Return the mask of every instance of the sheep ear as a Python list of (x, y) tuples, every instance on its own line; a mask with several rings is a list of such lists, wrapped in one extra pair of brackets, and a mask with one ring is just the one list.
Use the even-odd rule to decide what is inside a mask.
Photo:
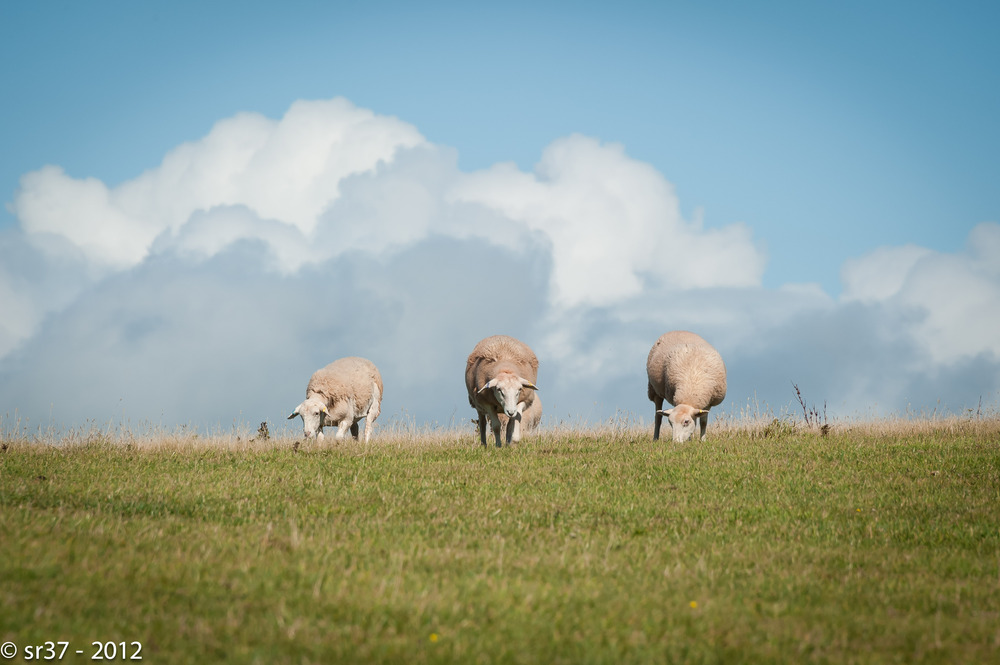
[(704, 415), (709, 413), (709, 411), (705, 409), (702, 409), (695, 411), (694, 415), (699, 416)]
[(674, 409), (671, 409), (667, 410), (659, 410), (655, 413), (665, 415), (669, 417), (672, 413)]
[(497, 382), (496, 377), (488, 382), (481, 388), (477, 392), (477, 394), (481, 394), (486, 390), (495, 387)]
[(533, 383), (525, 379), (521, 378), (521, 383), (522, 387), (537, 391), (539, 389)]
[(294, 411), (289, 415), (287, 419), (292, 419), (298, 416), (299, 414), (299, 407), (296, 407)]
[(323, 405), (321, 408), (321, 412), (324, 414), (329, 415), (328, 409), (327, 409), (326, 405)]

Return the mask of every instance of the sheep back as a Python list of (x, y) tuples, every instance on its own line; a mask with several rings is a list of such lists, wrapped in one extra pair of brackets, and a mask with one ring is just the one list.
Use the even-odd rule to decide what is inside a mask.
[(378, 386), (378, 401), (384, 394), (382, 379), (374, 363), (364, 358), (356, 357), (345, 357), (331, 363), (313, 374), (307, 386), (307, 399), (315, 395), (322, 396), (329, 408), (352, 399), (359, 417), (365, 414), (373, 401), (373, 384)]
[(725, 364), (717, 350), (697, 334), (685, 331), (673, 331), (663, 334), (652, 347), (647, 360), (648, 398), (655, 403), (656, 397), (665, 398), (671, 405), (687, 404), (698, 409), (707, 409), (724, 401), (727, 389)]

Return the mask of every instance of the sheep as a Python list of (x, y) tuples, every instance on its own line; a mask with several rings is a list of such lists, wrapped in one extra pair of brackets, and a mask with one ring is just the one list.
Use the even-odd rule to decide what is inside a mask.
[[(506, 426), (506, 440), (507, 444), (520, 442), (521, 426), (526, 412), (533, 416), (532, 406), (535, 400), (538, 363), (536, 355), (526, 344), (506, 335), (495, 335), (481, 340), (468, 357), (465, 376), (470, 405), (477, 410), (481, 443), (486, 447), (486, 419), (489, 419), (497, 448), (502, 445), (498, 413), (504, 413), (508, 419)], [(537, 414), (540, 420), (540, 403)]]
[[(673, 441), (679, 443), (686, 441), (694, 434), (696, 418), (700, 423), (700, 440), (705, 440), (709, 409), (721, 403), (725, 398), (727, 387), (725, 365), (719, 353), (706, 341), (698, 335), (687, 331), (672, 331), (661, 336), (653, 346), (647, 358), (648, 398), (653, 401), (656, 409), (653, 438), (658, 439), (663, 415), (667, 416), (673, 432)], [(676, 408), (661, 411), (664, 398)]]
[(313, 374), (307, 386), (306, 398), (287, 418), (302, 417), (305, 437), (323, 439), (323, 427), (328, 426), (337, 426), (337, 440), (344, 439), (348, 428), (356, 441), (359, 436), (359, 420), (366, 418), (364, 441), (369, 441), (374, 421), (379, 415), (383, 389), (382, 379), (376, 366), (369, 360), (358, 357), (347, 357), (336, 360)]

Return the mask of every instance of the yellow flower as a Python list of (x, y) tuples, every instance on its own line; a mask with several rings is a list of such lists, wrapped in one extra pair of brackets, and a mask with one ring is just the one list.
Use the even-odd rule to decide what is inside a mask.
[(431, 633), (429, 637), (429, 641), (433, 643), (437, 642), (440, 636), (436, 633)]
[(689, 604), (689, 605), (692, 609), (696, 609), (698, 605), (696, 601), (691, 601)]

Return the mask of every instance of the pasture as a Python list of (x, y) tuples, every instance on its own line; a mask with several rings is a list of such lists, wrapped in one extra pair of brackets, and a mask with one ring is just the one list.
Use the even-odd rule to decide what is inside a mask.
[(143, 662), (344, 663), (975, 663), (1000, 662), (1000, 419), (959, 419), (837, 424), (827, 433), (786, 420), (757, 425), (712, 423), (707, 442), (651, 441), (651, 428), (545, 429), (512, 448), (481, 448), (472, 432), (398, 434), (378, 428), (370, 443), (231, 437), (94, 435), (42, 442), (7, 436), (0, 452), (0, 640), (21, 648), (51, 642), (70, 642), (64, 661), (91, 659), (97, 642), (140, 643)]

